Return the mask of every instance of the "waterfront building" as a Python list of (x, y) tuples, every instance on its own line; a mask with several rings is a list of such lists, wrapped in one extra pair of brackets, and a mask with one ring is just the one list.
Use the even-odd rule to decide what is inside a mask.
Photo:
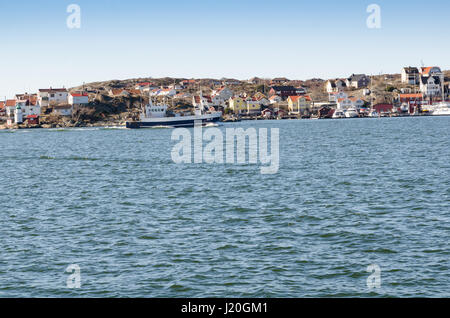
[(246, 112), (247, 108), (247, 104), (246, 103), (245, 98), (239, 96), (235, 96), (229, 99), (229, 108), (236, 114), (240, 114)]
[(337, 103), (339, 99), (344, 99), (348, 98), (348, 94), (344, 92), (334, 92), (329, 94), (329, 102), (336, 103)]
[(309, 115), (311, 112), (311, 105), (312, 101), (311, 97), (306, 95), (301, 95), (303, 96), (289, 96), (287, 100), (288, 102), (288, 109), (290, 114), (297, 115)]
[(248, 97), (246, 100), (247, 110), (247, 114), (250, 115), (256, 115), (261, 113), (261, 103), (257, 100), (251, 97)]
[(344, 110), (349, 109), (354, 107), (353, 101), (349, 98), (341, 98), (337, 100), (337, 109), (340, 110)]
[(399, 101), (401, 105), (405, 110), (411, 114), (414, 113), (417, 108), (425, 103), (424, 99), (424, 95), (420, 93), (416, 94), (400, 94), (399, 97)]

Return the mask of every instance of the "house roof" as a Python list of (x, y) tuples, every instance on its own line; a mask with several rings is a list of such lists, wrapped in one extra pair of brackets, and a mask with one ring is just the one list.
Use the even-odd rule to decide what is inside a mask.
[(86, 93), (71, 93), (70, 95), (74, 97), (88, 97), (88, 94)]
[(423, 98), (423, 95), (421, 94), (400, 94), (400, 98)]
[(138, 83), (137, 86), (143, 87), (152, 85), (152, 83), (148, 82), (144, 82), (142, 83)]
[(440, 84), (440, 82), (441, 82), (439, 77), (437, 76), (433, 76), (429, 77), (421, 76), (421, 80), (422, 84), (427, 84), (430, 79), (432, 78), (434, 79), (436, 84)]
[(119, 95), (125, 92), (127, 92), (126, 90), (122, 89), (111, 89), (112, 94), (115, 95)]
[(39, 92), (45, 92), (49, 93), (56, 92), (67, 92), (67, 89), (65, 88), (59, 88), (53, 89), (55, 88), (52, 88), (48, 89), (39, 89)]
[(16, 101), (14, 100), (7, 100), (6, 103), (6, 105), (4, 106), (9, 107), (16, 106)]
[(285, 82), (289, 81), (289, 79), (282, 77), (278, 77), (280, 78), (275, 78), (271, 80), (274, 81), (281, 81), (279, 82), (283, 81)]
[(5, 102), (0, 102), (0, 109), (3, 109), (5, 106)]
[(368, 77), (364, 74), (353, 74), (349, 77), (349, 81), (358, 81), (366, 77)]
[(405, 67), (404, 69), (407, 74), (418, 74), (419, 72), (418, 68), (414, 67)]
[(296, 88), (292, 86), (272, 86), (272, 90), (273, 89), (276, 91), (292, 91), (296, 90)]
[(430, 74), (431, 70), (436, 68), (437, 69), (441, 70), (440, 69), (440, 68), (436, 66), (431, 66), (433, 67), (423, 67), (421, 68), (422, 74), (426, 75)]
[(300, 96), (289, 96), (289, 100), (290, 98), (293, 102), (297, 102), (299, 99), (304, 98), (308, 101), (311, 101), (311, 97), (307, 95), (304, 95)]
[(127, 89), (126, 91), (131, 94), (137, 95), (141, 94), (141, 91), (140, 90), (132, 89)]
[(281, 99), (282, 98), (277, 95), (274, 95), (269, 98), (271, 100), (277, 99)]

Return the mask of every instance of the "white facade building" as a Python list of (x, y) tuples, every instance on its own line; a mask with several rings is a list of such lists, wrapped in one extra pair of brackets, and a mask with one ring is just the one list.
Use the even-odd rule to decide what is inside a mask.
[(329, 96), (329, 102), (333, 102), (337, 103), (339, 99), (346, 99), (348, 98), (348, 94), (344, 92), (337, 92), (335, 93), (330, 93)]
[(89, 97), (87, 93), (71, 93), (70, 95), (69, 93), (68, 101), (69, 105), (84, 105), (89, 103)]
[(38, 104), (41, 106), (53, 106), (61, 104), (67, 104), (68, 100), (68, 93), (67, 89), (64, 88), (60, 89), (55, 89), (52, 88), (48, 89), (39, 89), (38, 96)]
[(426, 77), (422, 76), (420, 80), (420, 90), (424, 95), (429, 96), (438, 96), (442, 94), (442, 90), (440, 77), (438, 76), (432, 76)]
[(402, 78), (402, 83), (413, 85), (415, 85), (419, 83), (419, 80), (420, 76), (418, 68), (414, 67), (406, 67), (402, 69), (401, 80)]

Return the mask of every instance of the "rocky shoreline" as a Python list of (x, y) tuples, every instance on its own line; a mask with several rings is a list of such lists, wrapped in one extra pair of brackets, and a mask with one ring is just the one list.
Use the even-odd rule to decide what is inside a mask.
[(0, 124), (0, 130), (6, 130), (29, 129), (44, 129), (67, 128), (76, 128), (107, 127), (116, 127), (121, 126), (125, 127), (125, 122), (121, 121), (120, 122), (116, 121), (110, 121), (106, 122), (86, 123), (79, 122), (75, 123), (60, 123), (32, 125), (24, 124), (15, 124), (11, 126), (7, 126), (6, 124)]

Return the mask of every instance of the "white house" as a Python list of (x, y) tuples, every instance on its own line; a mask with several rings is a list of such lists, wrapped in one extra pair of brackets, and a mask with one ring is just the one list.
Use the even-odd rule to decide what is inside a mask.
[(439, 67), (435, 66), (431, 67), (422, 67), (421, 70), (421, 75), (424, 77), (428, 77), (435, 76), (439, 77), (441, 83), (445, 82), (444, 81), (444, 74)]
[(346, 81), (347, 88), (348, 87), (353, 87), (358, 89), (366, 87), (370, 84), (370, 78), (364, 74), (352, 74)]
[(69, 105), (84, 105), (89, 103), (89, 97), (87, 93), (71, 93), (70, 95), (69, 93), (68, 101)]
[(402, 83), (410, 84), (411, 85), (415, 85), (419, 83), (419, 80), (420, 76), (418, 68), (414, 67), (406, 67), (402, 69), (402, 72), (401, 77)]
[(362, 106), (363, 108), (366, 102), (364, 100), (354, 97), (353, 97), (348, 98), (352, 101), (353, 107), (357, 108), (358, 109), (362, 108)]
[(428, 77), (422, 76), (420, 80), (420, 90), (424, 95), (429, 96), (437, 96), (441, 94), (442, 92), (441, 81), (439, 76), (430, 76)]
[(347, 86), (345, 81), (338, 79), (336, 80), (328, 80), (326, 84), (326, 89), (328, 93), (339, 92), (346, 88)]
[(337, 109), (341, 110), (345, 110), (353, 107), (354, 105), (352, 100), (348, 98), (342, 98), (337, 101)]
[(163, 89), (159, 91), (158, 96), (167, 96), (172, 97), (176, 95), (177, 93), (178, 92), (174, 89), (168, 88), (167, 89)]
[(68, 100), (68, 93), (67, 89), (63, 88), (55, 89), (51, 88), (49, 89), (39, 89), (38, 96), (38, 104), (41, 106), (47, 106), (51, 105), (52, 106), (62, 104), (67, 104)]
[(269, 100), (270, 104), (274, 104), (282, 102), (282, 98), (278, 95), (274, 95), (270, 97)]
[(20, 101), (16, 101), (16, 105), (21, 107), (22, 113), (25, 118), (29, 116), (39, 116), (41, 112), (41, 108), (39, 104), (35, 101), (34, 102), (30, 100), (24, 100)]
[(145, 83), (138, 83), (135, 88), (136, 90), (140, 90), (142, 92), (149, 92), (154, 89), (156, 88), (152, 83), (148, 82), (143, 82)]
[(334, 92), (329, 94), (329, 102), (333, 102), (337, 103), (339, 99), (344, 99), (348, 98), (348, 94), (344, 92)]

